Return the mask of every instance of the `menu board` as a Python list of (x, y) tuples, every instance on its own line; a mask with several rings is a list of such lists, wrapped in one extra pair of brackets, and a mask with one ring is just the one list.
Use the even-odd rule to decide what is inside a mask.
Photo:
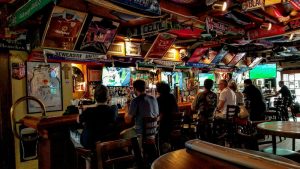
[(87, 14), (82, 12), (72, 10), (64, 8), (58, 6), (54, 6), (51, 16), (51, 17), (48, 23), (43, 37), (42, 44), (43, 47), (54, 48), (58, 48), (68, 50), (73, 50), (77, 41)]
[(93, 52), (102, 54), (106, 54), (116, 34), (119, 24), (119, 23), (106, 19), (98, 17), (93, 17), (89, 25), (88, 29), (86, 33), (83, 41), (80, 46), (79, 50)]

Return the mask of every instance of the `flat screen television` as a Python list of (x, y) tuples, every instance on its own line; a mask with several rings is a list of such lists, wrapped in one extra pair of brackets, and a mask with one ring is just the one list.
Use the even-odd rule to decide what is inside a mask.
[(258, 65), (251, 70), (250, 71), (250, 79), (265, 79), (276, 78), (277, 72), (276, 64), (260, 64)]
[[(163, 81), (170, 84), (170, 86), (173, 90), (175, 84), (177, 84), (180, 88), (181, 90), (183, 86), (181, 85), (183, 85), (182, 80), (182, 72), (161, 72), (161, 81)], [(171, 79), (171, 84), (170, 82)]]
[(214, 81), (215, 81), (215, 75), (212, 73), (199, 73), (198, 77), (199, 81), (199, 86), (204, 86), (204, 82), (206, 79), (210, 79)]
[(103, 67), (102, 76), (102, 83), (103, 85), (112, 87), (117, 86), (129, 86), (130, 84), (130, 68), (112, 67)]

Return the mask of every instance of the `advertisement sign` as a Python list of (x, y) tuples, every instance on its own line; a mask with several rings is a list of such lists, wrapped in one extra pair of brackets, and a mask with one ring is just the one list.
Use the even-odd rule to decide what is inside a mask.
[(16, 12), (9, 17), (9, 26), (11, 27), (15, 26), (29, 18), (31, 16), (38, 11), (54, 0), (31, 0), (29, 1), (18, 9)]
[(156, 59), (161, 59), (166, 53), (176, 39), (177, 36), (167, 33), (159, 33), (152, 45), (151, 47), (145, 56), (145, 58)]
[(242, 3), (242, 9), (246, 11), (249, 10), (254, 10), (260, 8), (264, 8), (264, 0), (248, 0)]
[(42, 42), (42, 47), (54, 48), (58, 48), (68, 50), (73, 50), (80, 34), (81, 30), (87, 14), (82, 12), (71, 10), (57, 6), (55, 6), (52, 12), (51, 18), (50, 19), (45, 30)]
[(83, 41), (78, 49), (84, 51), (93, 52), (102, 54), (106, 54), (116, 34), (119, 24), (119, 23), (111, 21), (111, 20), (98, 17), (93, 17), (89, 25), (88, 29), (86, 33)]
[(5, 34), (0, 34), (0, 49), (18, 50), (23, 51), (29, 51), (31, 47), (29, 43), (29, 42), (26, 41), (27, 35), (27, 30), (25, 29), (21, 29), (12, 31), (11, 30), (5, 31)]
[(228, 63), (228, 66), (234, 66), (247, 54), (245, 53), (237, 53), (233, 59)]
[(208, 34), (210, 30), (211, 31), (214, 31), (218, 33), (219, 34), (239, 34), (244, 35), (245, 33), (246, 32), (242, 29), (234, 26), (224, 22), (211, 17), (206, 17), (206, 27)]
[(125, 42), (126, 56), (141, 56), (141, 45), (140, 43), (130, 42)]
[(72, 52), (72, 51), (53, 50), (49, 49), (44, 49), (44, 54), (49, 60), (53, 60), (70, 61), (93, 61), (97, 60), (97, 61), (101, 60), (105, 60), (107, 59), (106, 55), (102, 55), (94, 53), (90, 53), (77, 51)]
[(228, 52), (229, 51), (226, 51), (223, 47), (212, 61), (211, 64), (218, 64), (224, 57)]
[(201, 57), (205, 54), (208, 49), (209, 48), (199, 48), (195, 49), (195, 50), (189, 59), (188, 62), (196, 63), (200, 61)]
[(131, 8), (138, 11), (138, 12), (146, 14), (159, 15), (161, 14), (160, 6), (158, 0), (149, 0), (145, 1), (137, 0), (109, 0), (112, 2), (116, 4), (123, 5), (121, 6), (126, 6), (127, 8)]

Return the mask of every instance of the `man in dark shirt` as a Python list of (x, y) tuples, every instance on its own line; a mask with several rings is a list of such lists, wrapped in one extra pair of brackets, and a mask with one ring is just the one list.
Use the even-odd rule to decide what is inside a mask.
[(263, 100), (263, 97), (261, 91), (253, 85), (251, 80), (249, 79), (245, 79), (244, 82), (245, 88), (243, 92), (245, 96), (246, 102), (248, 101), (249, 103), (249, 105), (246, 104), (247, 108), (250, 109), (250, 119), (251, 121), (255, 121), (264, 120), (264, 115), (266, 108), (266, 106)]
[(283, 81), (279, 81), (279, 85), (281, 88), (276, 94), (277, 97), (280, 93), (281, 95), (281, 96), (285, 102), (286, 102), (289, 107), (290, 105), (292, 100), (292, 96), (290, 90), (286, 87), (288, 86), (285, 86)]
[(96, 87), (94, 95), (97, 104), (92, 107), (89, 107), (80, 114), (79, 115), (77, 120), (84, 126), (82, 133), (75, 131), (71, 131), (71, 137), (73, 142), (75, 146), (82, 146), (86, 148), (94, 148), (97, 141), (104, 141), (116, 139), (116, 138), (119, 133), (117, 126), (116, 121), (118, 114), (118, 109), (116, 105), (112, 106), (106, 105), (109, 97), (109, 92), (106, 86), (100, 85)]

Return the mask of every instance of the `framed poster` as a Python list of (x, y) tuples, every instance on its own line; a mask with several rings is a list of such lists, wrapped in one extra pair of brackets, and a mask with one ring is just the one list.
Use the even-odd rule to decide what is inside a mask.
[[(26, 62), (27, 73), (26, 80), (27, 92), (27, 96), (33, 96), (41, 100), (44, 104), (47, 112), (55, 111), (59, 111), (63, 109), (62, 93), (61, 72), (61, 63), (53, 63), (33, 62)], [(42, 111), (40, 107), (36, 101), (29, 100), (27, 103), (28, 113), (38, 113)]]
[(155, 40), (152, 44), (151, 48), (148, 51), (145, 57), (145, 58), (156, 59), (160, 59), (166, 54), (168, 50), (176, 39), (177, 37), (177, 36), (172, 34), (166, 33), (159, 33)]
[(85, 51), (98, 53), (102, 54), (106, 54), (116, 34), (118, 28), (120, 24), (116, 22), (112, 21), (108, 19), (93, 16), (91, 20), (84, 38), (83, 41), (80, 46), (79, 50)]
[(126, 56), (141, 56), (141, 45), (140, 43), (130, 42), (125, 42), (126, 52)]
[(48, 21), (44, 34), (42, 42), (42, 47), (52, 48), (56, 48), (68, 50), (72, 50), (74, 49), (83, 26), (85, 20), (87, 15), (86, 13), (81, 12), (68, 9), (57, 6), (56, 5), (53, 9), (50, 20)]

